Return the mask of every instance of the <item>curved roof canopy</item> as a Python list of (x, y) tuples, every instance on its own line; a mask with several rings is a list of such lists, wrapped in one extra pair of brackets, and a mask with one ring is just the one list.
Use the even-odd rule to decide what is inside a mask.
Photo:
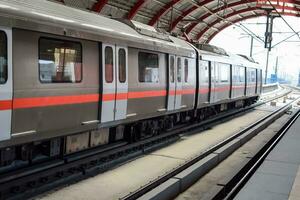
[(265, 16), (269, 13), (279, 15), (277, 14), (300, 17), (300, 0), (244, 0), (240, 1), (236, 0), (51, 0), (74, 7), (87, 10), (101, 14), (117, 18), (124, 18), (141, 22), (155, 27), (160, 30), (175, 33), (179, 35), (184, 35), (194, 40), (197, 40), (203, 43), (207, 43), (218, 33), (225, 28), (233, 24), (237, 24), (243, 20), (260, 16)]

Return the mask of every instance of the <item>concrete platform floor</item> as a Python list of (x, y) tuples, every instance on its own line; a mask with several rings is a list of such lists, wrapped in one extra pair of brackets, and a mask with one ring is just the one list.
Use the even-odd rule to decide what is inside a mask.
[(69, 200), (82, 200), (80, 199), (94, 200), (119, 199), (134, 191), (158, 177), (169, 171), (193, 157), (199, 154), (228, 137), (261, 118), (269, 114), (276, 107), (262, 106), (258, 108), (231, 120), (217, 125), (208, 130), (201, 132), (201, 134), (195, 134), (182, 137), (179, 141), (173, 144), (149, 154), (136, 159), (111, 170), (69, 186), (62, 188), (57, 191), (53, 191), (35, 198), (35, 199), (52, 200), (60, 199)]
[(213, 169), (206, 174), (189, 188), (184, 192), (177, 197), (176, 200), (208, 200), (213, 198), (217, 193), (221, 191), (226, 184), (241, 170), (260, 149), (264, 146), (266, 142), (270, 140), (283, 125), (287, 122), (290, 117), (289, 115), (284, 115), (258, 134), (249, 141), (243, 145)]
[(256, 199), (273, 200), (289, 200), (300, 200), (300, 169), (299, 171), (300, 163), (300, 118), (298, 118), (294, 124), (289, 130), (286, 134), (268, 156), (263, 163), (256, 172), (250, 179), (244, 187), (238, 194), (235, 199), (238, 200), (252, 200)]

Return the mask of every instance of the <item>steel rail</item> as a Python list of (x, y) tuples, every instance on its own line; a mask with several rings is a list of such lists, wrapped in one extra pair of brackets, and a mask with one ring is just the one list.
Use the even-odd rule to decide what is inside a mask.
[(259, 167), (264, 161), (265, 159), (278, 143), (288, 131), (289, 129), (295, 122), (299, 117), (300, 115), (300, 110), (297, 111), (297, 112), (283, 128), (283, 130), (279, 131), (279, 135), (275, 136), (275, 140), (273, 137), (271, 140), (271, 144), (267, 144), (267, 148), (263, 153), (258, 159), (255, 159), (256, 161), (252, 166), (245, 174), (235, 185), (231, 190), (223, 199), (227, 200), (232, 199), (237, 195), (240, 190), (246, 183), (251, 177)]
[(271, 118), (278, 113), (284, 112), (289, 109), (290, 109), (290, 106), (295, 100), (278, 109), (266, 116), (250, 125), (242, 130), (231, 136), (227, 138), (221, 142), (208, 149), (204, 152), (203, 153), (180, 166), (179, 166), (170, 172), (164, 175), (135, 191), (120, 199), (125, 200), (133, 200), (138, 198), (145, 194), (176, 175), (194, 164), (202, 159), (208, 155), (219, 149), (230, 142), (243, 134), (253, 128), (257, 126), (263, 122), (269, 119), (273, 119)]

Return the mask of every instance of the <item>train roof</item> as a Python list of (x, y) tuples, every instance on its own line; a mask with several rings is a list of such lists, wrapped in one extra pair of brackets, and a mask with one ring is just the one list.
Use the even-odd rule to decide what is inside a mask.
[[(244, 66), (244, 67), (261, 68), (259, 64), (256, 62), (255, 62), (253, 58), (243, 55), (237, 54), (233, 54), (229, 52), (227, 52), (223, 49), (211, 45), (207, 45), (201, 46), (198, 45), (197, 48), (205, 47), (202, 49), (198, 49), (200, 55), (203, 60), (213, 61), (235, 65)], [(209, 48), (207, 48), (207, 46), (212, 46)]]
[[(0, 26), (7, 26), (49, 33), (79, 38), (97, 41), (108, 42), (114, 41), (128, 46), (158, 51), (162, 51), (168, 53), (175, 53), (182, 56), (192, 57), (196, 56), (194, 48), (187, 42), (183, 40), (165, 34), (159, 33), (154, 29), (152, 31), (149, 26), (146, 32), (147, 27), (136, 22), (128, 22), (126, 23), (93, 13), (65, 6), (45, 0), (0, 0), (0, 14), (1, 18), (0, 22)], [(135, 25), (130, 27), (129, 23)]]

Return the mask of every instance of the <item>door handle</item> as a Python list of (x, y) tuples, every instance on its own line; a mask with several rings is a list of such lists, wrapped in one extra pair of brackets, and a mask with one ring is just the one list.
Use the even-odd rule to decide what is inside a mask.
[(128, 114), (125, 116), (129, 117), (133, 117), (137, 115), (137, 113), (131, 113), (133, 114)]
[(83, 125), (97, 124), (101, 121), (97, 120), (90, 120), (92, 121), (87, 121), (80, 123)]
[(32, 130), (28, 131), (16, 133), (14, 133), (13, 132), (12, 137), (21, 137), (19, 136), (30, 135), (35, 134), (38, 132), (35, 130)]

